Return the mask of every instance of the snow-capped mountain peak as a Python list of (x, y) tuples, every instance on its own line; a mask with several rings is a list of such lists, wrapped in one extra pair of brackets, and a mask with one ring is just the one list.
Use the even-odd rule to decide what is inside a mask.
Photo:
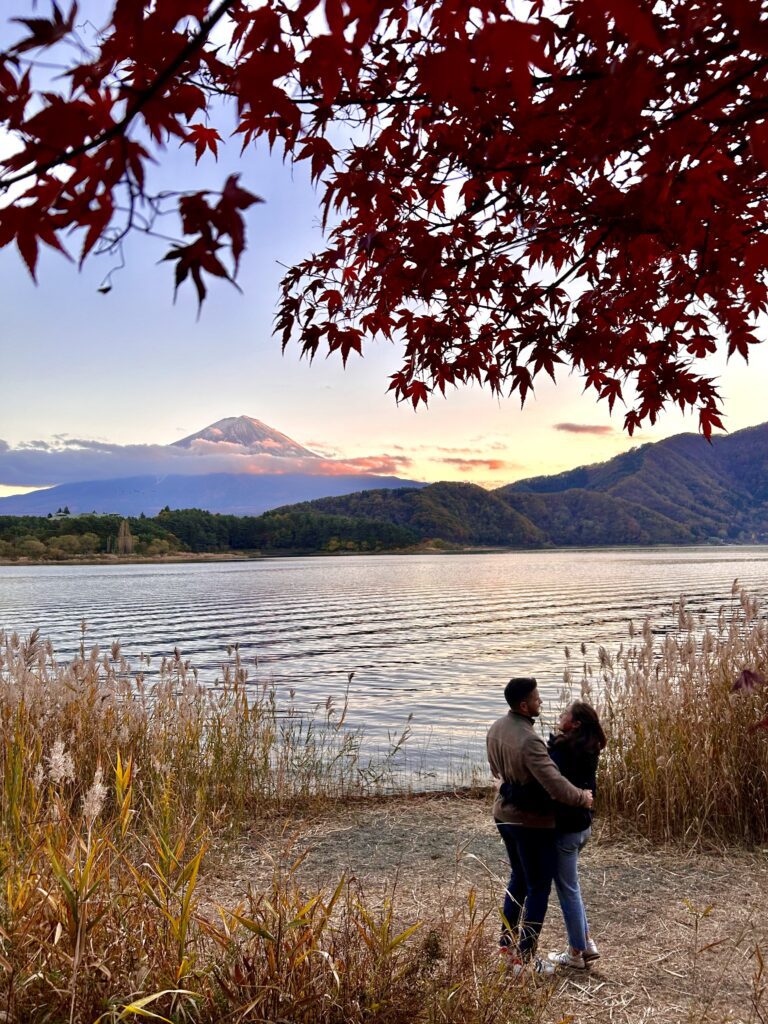
[(220, 420), (195, 433), (175, 442), (175, 446), (189, 448), (197, 441), (203, 441), (215, 444), (220, 443), (236, 444), (247, 448), (253, 452), (281, 457), (291, 457), (318, 458), (316, 454), (275, 429), (254, 418), (244, 415), (236, 417), (228, 417)]

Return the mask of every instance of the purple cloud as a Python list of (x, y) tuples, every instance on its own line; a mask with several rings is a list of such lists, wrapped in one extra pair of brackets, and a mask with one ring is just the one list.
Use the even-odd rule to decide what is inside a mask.
[(577, 434), (604, 435), (609, 435), (614, 433), (614, 427), (605, 425), (580, 424), (564, 422), (553, 425), (555, 430), (565, 432)]

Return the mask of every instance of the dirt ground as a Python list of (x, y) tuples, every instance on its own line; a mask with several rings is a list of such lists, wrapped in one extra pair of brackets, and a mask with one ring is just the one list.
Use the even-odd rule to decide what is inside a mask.
[[(588, 971), (559, 971), (545, 1019), (552, 1024), (599, 1022), (634, 1024), (641, 1021), (758, 1024), (768, 1023), (768, 970), (763, 974), (760, 948), (768, 959), (768, 850), (689, 854), (672, 849), (651, 848), (638, 841), (612, 837), (600, 825), (580, 861), (582, 886), (591, 932), (603, 955)], [(395, 908), (404, 921), (424, 920), (437, 926), (475, 890), (480, 908), (487, 916), (487, 956), (496, 957), (496, 909), (508, 875), (504, 849), (493, 827), (488, 797), (435, 796), (368, 801), (337, 806), (323, 813), (261, 823), (229, 849), (225, 858), (211, 866), (203, 882), (203, 906), (215, 897), (217, 904), (236, 903), (251, 884), (255, 889), (304, 854), (297, 876), (306, 890), (335, 885), (343, 873), (358, 883), (368, 899), (394, 895)], [(567, 940), (554, 892), (539, 951), (563, 949)]]

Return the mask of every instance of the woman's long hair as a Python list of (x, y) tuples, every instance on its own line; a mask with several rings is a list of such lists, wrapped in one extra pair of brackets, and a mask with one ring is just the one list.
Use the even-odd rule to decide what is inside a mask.
[(563, 734), (556, 739), (560, 743), (566, 743), (576, 750), (581, 750), (590, 754), (596, 755), (605, 748), (607, 742), (605, 734), (596, 711), (592, 706), (582, 701), (575, 701), (568, 708), (574, 721), (578, 723), (578, 728)]

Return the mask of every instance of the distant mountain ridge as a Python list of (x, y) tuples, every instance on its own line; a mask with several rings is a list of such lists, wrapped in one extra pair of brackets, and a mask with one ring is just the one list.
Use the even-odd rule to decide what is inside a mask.
[(195, 441), (205, 441), (215, 444), (225, 443), (236, 444), (262, 454), (267, 454), (279, 457), (295, 457), (318, 458), (317, 454), (302, 446), (290, 438), (259, 420), (245, 415), (221, 419), (195, 433), (173, 443), (174, 447), (191, 448)]
[[(764, 540), (768, 538), (768, 423), (712, 438), (711, 444), (696, 434), (682, 434), (640, 447), (603, 463), (585, 466), (553, 476), (530, 478), (501, 488), (498, 493), (509, 496), (527, 494), (558, 496), (579, 492), (619, 499), (658, 515), (684, 529), (691, 541), (719, 540), (742, 541)], [(520, 499), (514, 498), (516, 508)]]
[(309, 510), (384, 521), (411, 528), (422, 539), (441, 539), (463, 544), (518, 547), (683, 544), (714, 542), (768, 542), (768, 423), (707, 441), (699, 435), (684, 434), (638, 447), (603, 463), (578, 467), (560, 474), (522, 480), (489, 492), (470, 484), (444, 483), (429, 485), (414, 492), (397, 489), (319, 499), (300, 506)]
[(175, 509), (198, 508), (208, 511), (236, 515), (258, 515), (278, 506), (373, 487), (422, 487), (421, 483), (405, 481), (399, 478), (348, 475), (328, 476), (301, 474), (217, 474), (189, 475), (145, 476), (59, 485), (48, 489), (0, 499), (0, 515), (45, 516), (67, 506), (72, 514), (90, 513), (117, 513), (124, 516), (154, 516), (167, 506)]

